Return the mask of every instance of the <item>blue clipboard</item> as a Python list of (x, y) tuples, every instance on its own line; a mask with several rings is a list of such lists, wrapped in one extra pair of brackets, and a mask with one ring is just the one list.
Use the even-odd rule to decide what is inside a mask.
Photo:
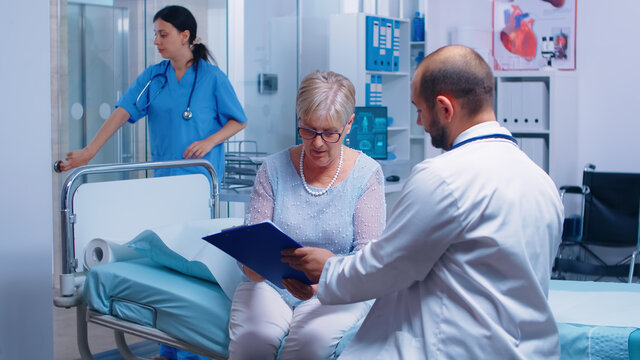
[(307, 284), (313, 284), (303, 272), (293, 269), (288, 264), (281, 261), (281, 251), (286, 248), (296, 248), (302, 246), (279, 229), (272, 222), (263, 222), (258, 224), (236, 227), (202, 238), (231, 256), (241, 263), (250, 268), (277, 286), (284, 289), (281, 280), (285, 278), (293, 278)]

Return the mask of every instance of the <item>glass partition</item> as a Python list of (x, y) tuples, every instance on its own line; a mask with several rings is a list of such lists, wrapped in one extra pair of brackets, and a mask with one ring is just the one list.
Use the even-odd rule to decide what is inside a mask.
[[(148, 66), (163, 60), (153, 44), (153, 16), (161, 8), (168, 5), (181, 5), (187, 7), (194, 15), (198, 24), (198, 35), (209, 48), (223, 72), (227, 72), (227, 0), (155, 1), (127, 0), (59, 0), (57, 8), (58, 20), (53, 26), (56, 32), (52, 39), (57, 57), (52, 84), (55, 89), (53, 133), (53, 160), (63, 159), (69, 151), (81, 149), (91, 141), (104, 122), (114, 110), (116, 103), (141, 72)], [(146, 121), (140, 121), (135, 124), (125, 124), (103, 147), (89, 163), (93, 164), (149, 161)], [(99, 181), (124, 178), (130, 175), (95, 175), (89, 181)]]
[[(244, 140), (256, 141), (259, 151), (273, 153), (296, 144), (296, 125), (295, 100), (299, 81), (314, 70), (329, 71), (329, 55), (328, 32), (330, 14), (341, 13), (341, 0), (244, 0), (242, 51), (244, 61), (242, 81), (233, 85), (244, 94), (245, 111), (250, 122), (244, 132)], [(278, 84), (276, 90), (271, 86), (274, 81)], [(240, 44), (231, 43), (230, 48)]]
[[(259, 152), (273, 153), (295, 144), (295, 100), (298, 82), (297, 73), (298, 38), (297, 33), (297, 0), (244, 0), (244, 10), (243, 21), (244, 25), (243, 52), (244, 58), (243, 73), (244, 81), (233, 85), (244, 94), (244, 108), (250, 123), (244, 131), (244, 140), (256, 141)], [(240, 44), (231, 44), (232, 47)]]
[[(214, 55), (221, 70), (227, 73), (227, 0), (156, 1), (148, 0), (51, 0), (51, 31), (52, 141), (52, 163), (65, 157), (68, 152), (81, 149), (91, 141), (104, 122), (113, 112), (116, 103), (136, 78), (146, 67), (162, 60), (153, 43), (154, 37), (152, 20), (155, 13), (164, 6), (178, 4), (186, 7), (195, 15), (198, 25), (198, 35)], [(142, 119), (135, 124), (126, 124), (109, 140), (89, 164), (140, 162), (149, 160), (146, 119)], [(56, 253), (54, 271), (59, 271), (60, 227), (60, 194), (67, 172), (53, 176), (54, 248)], [(92, 175), (83, 181), (100, 181), (147, 176), (147, 173), (134, 174), (120, 174)]]
[[(67, 47), (68, 65), (66, 126), (69, 149), (81, 149), (91, 140), (103, 123), (112, 113), (115, 103), (127, 88), (130, 80), (128, 63), (130, 38), (129, 27), (129, 9), (125, 6), (107, 6), (99, 4), (69, 2), (67, 6)], [(125, 163), (134, 161), (136, 157), (135, 139), (137, 126), (125, 126), (119, 130), (104, 146), (91, 163)]]

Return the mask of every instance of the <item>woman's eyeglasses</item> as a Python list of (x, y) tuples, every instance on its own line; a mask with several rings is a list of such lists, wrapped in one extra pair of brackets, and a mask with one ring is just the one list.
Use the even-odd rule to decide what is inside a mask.
[(314, 130), (302, 127), (298, 127), (297, 130), (300, 137), (306, 140), (314, 140), (318, 136), (320, 136), (322, 140), (328, 143), (337, 143), (340, 139), (342, 135), (342, 132), (338, 132), (326, 131), (318, 132)]

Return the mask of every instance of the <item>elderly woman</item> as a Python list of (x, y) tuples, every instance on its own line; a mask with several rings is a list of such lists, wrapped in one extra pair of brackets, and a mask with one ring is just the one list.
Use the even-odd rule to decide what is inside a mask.
[[(298, 133), (304, 143), (268, 157), (258, 171), (247, 215), (247, 222), (251, 224), (269, 220), (304, 246), (322, 247), (338, 255), (352, 254), (380, 235), (385, 223), (384, 178), (379, 164), (364, 154), (342, 145), (345, 135), (349, 133), (354, 119), (355, 93), (353, 84), (345, 77), (337, 73), (315, 71), (302, 81), (297, 95), (296, 110), (298, 117)], [(234, 296), (230, 317), (230, 359), (275, 359), (280, 349), (280, 359), (325, 359), (330, 357), (343, 334), (362, 319), (370, 309), (370, 303), (324, 306), (314, 297), (306, 301), (298, 300), (285, 290), (279, 289), (248, 268), (243, 267), (247, 280), (239, 285)]]

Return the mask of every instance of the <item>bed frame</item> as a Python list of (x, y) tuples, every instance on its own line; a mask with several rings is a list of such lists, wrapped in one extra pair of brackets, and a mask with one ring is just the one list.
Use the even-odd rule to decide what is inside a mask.
[[(78, 270), (79, 262), (75, 254), (76, 243), (75, 230), (77, 219), (77, 215), (73, 210), (76, 193), (84, 176), (92, 174), (125, 173), (165, 168), (200, 166), (205, 168), (208, 173), (209, 192), (208, 197), (209, 211), (208, 218), (218, 218), (220, 213), (219, 198), (219, 186), (216, 173), (211, 164), (204, 159), (105, 165), (88, 166), (80, 167), (72, 171), (64, 182), (61, 194), (61, 249), (60, 262), (62, 266), (60, 277), (60, 285), (59, 294), (54, 295), (54, 306), (66, 308), (76, 307), (77, 315), (77, 339), (79, 352), (83, 360), (94, 360), (88, 344), (87, 322), (113, 329), (117, 348), (125, 359), (141, 359), (132, 353), (124, 337), (125, 333), (168, 345), (215, 359), (225, 359), (222, 355), (194, 346), (154, 328), (143, 326), (108, 315), (104, 315), (87, 309), (82, 297), (82, 288), (86, 273), (82, 269)], [(139, 230), (143, 230), (151, 225), (141, 221)], [(149, 179), (125, 180), (133, 182)], [(179, 178), (171, 176), (166, 178)]]

